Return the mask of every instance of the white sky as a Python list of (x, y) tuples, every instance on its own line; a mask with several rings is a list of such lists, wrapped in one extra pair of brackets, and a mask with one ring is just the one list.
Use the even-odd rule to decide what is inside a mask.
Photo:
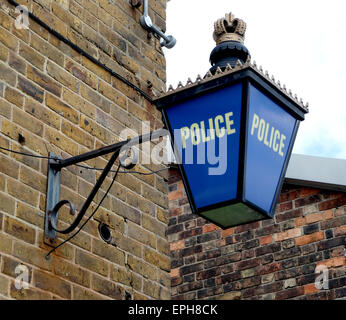
[(185, 84), (189, 76), (194, 81), (199, 73), (203, 76), (210, 67), (209, 60), (210, 53), (215, 46), (212, 36), (214, 22), (228, 12), (234, 13), (236, 17), (244, 20), (247, 24), (245, 44), (250, 51), (252, 58), (260, 65), (295, 94), (310, 104), (310, 112), (301, 124), (293, 152), (317, 156), (346, 159), (346, 105), (345, 101), (346, 87), (346, 1), (336, 0), (323, 1), (301, 0), (280, 1), (268, 0), (171, 0), (167, 6), (167, 34), (171, 34), (178, 40), (174, 49), (164, 49), (167, 60), (167, 83), (176, 87), (180, 80)]

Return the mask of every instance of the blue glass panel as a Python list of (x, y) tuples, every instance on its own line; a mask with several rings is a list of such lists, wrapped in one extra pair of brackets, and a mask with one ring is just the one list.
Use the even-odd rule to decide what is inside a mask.
[(296, 122), (295, 118), (255, 87), (250, 84), (250, 98), (248, 122), (248, 136), (246, 158), (245, 193), (245, 199), (254, 204), (266, 212), (270, 214), (275, 195), (293, 134)]
[(174, 133), (178, 154), (180, 155), (196, 207), (200, 208), (226, 201), (235, 199), (237, 195), (239, 151), (242, 87), (241, 83), (194, 98), (167, 108), (167, 116)]

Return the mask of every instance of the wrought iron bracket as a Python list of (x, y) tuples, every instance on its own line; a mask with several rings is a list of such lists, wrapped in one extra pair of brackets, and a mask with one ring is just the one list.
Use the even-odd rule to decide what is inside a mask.
[[(124, 151), (124, 155), (120, 159), (121, 166), (127, 169), (133, 168), (137, 159), (127, 166), (124, 162), (126, 158), (126, 151), (137, 145), (147, 141), (168, 135), (168, 130), (162, 129), (121, 142), (96, 150), (80, 155), (66, 159), (62, 159), (52, 153), (49, 154), (50, 158), (48, 165), (48, 176), (47, 185), (46, 206), (44, 232), (44, 242), (48, 245), (55, 246), (58, 233), (67, 234), (73, 231), (79, 224), (111, 169), (121, 153)], [(70, 207), (70, 213), (75, 216), (75, 209), (73, 204), (67, 200), (60, 200), (60, 190), (61, 170), (66, 167), (80, 163), (109, 153), (113, 153), (110, 159), (98, 179), (72, 224), (65, 229), (58, 229), (58, 214), (60, 209), (67, 203)]]

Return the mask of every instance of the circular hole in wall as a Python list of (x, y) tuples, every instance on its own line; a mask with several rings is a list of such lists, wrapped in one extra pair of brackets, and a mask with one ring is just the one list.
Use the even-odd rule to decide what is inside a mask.
[(102, 223), (100, 223), (98, 229), (100, 236), (105, 242), (110, 243), (111, 239), (111, 232), (109, 228), (106, 224)]

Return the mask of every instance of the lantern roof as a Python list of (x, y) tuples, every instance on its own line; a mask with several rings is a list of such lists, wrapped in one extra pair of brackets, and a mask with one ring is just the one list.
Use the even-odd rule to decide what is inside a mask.
[(199, 86), (201, 84), (205, 84), (225, 76), (239, 72), (241, 70), (250, 69), (262, 78), (264, 79), (276, 88), (289, 99), (294, 101), (300, 108), (304, 113), (309, 113), (309, 104), (307, 101), (305, 104), (302, 98), (298, 98), (297, 94), (293, 94), (291, 89), (287, 89), (286, 84), (281, 84), (280, 80), (276, 80), (274, 76), (270, 75), (268, 71), (264, 71), (263, 67), (257, 65), (256, 61), (251, 62), (249, 58), (244, 64), (239, 59), (234, 67), (228, 64), (223, 72), (221, 68), (217, 68), (217, 69), (214, 75), (209, 71), (203, 78), (199, 73), (195, 81), (192, 81), (190, 77), (184, 85), (182, 81), (180, 81), (175, 89), (171, 84), (167, 91), (161, 94), (158, 98), (159, 99), (173, 95), (185, 90)]

